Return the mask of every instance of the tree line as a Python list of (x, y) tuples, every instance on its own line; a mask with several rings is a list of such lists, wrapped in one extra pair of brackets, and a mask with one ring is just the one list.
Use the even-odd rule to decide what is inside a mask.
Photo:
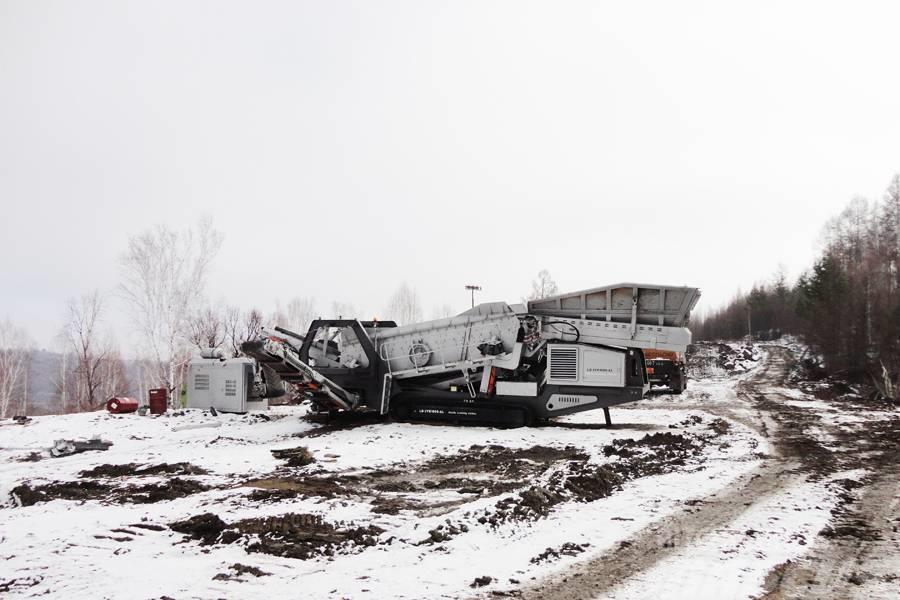
[[(183, 388), (189, 361), (201, 349), (215, 348), (232, 357), (241, 356), (241, 343), (259, 336), (265, 326), (280, 326), (303, 335), (314, 318), (364, 318), (353, 304), (335, 301), (321, 310), (311, 296), (296, 296), (283, 304), (277, 301), (273, 312), (266, 313), (255, 307), (247, 309), (221, 302), (210, 302), (206, 295), (207, 276), (224, 239), (209, 219), (201, 219), (197, 224), (178, 230), (159, 225), (130, 237), (125, 251), (119, 258), (121, 278), (118, 287), (105, 293), (96, 290), (67, 301), (56, 342), (60, 361), (53, 376), (54, 412), (64, 413), (97, 410), (109, 397), (131, 395), (144, 399), (149, 388), (167, 388), (175, 398)], [(29, 412), (29, 364), (35, 348), (24, 326), (5, 318), (0, 321), (0, 418)], [(424, 320), (424, 306), (416, 289), (405, 282), (399, 285), (384, 309), (383, 317), (404, 324)], [(113, 332), (107, 320), (111, 298), (122, 300), (128, 311), (132, 332)], [(116, 334), (130, 333), (129, 347), (134, 358), (124, 360)], [(431, 318), (443, 318), (457, 313), (449, 304), (433, 307)]]
[(879, 201), (854, 198), (840, 214), (830, 219), (824, 227), (822, 249), (811, 267), (792, 282), (780, 271), (769, 282), (756, 284), (748, 293), (738, 293), (728, 304), (691, 323), (696, 340), (738, 338), (749, 335), (759, 339), (773, 339), (785, 333), (799, 335), (821, 357), (822, 367), (831, 373), (845, 373), (854, 378), (870, 372), (882, 381), (884, 371), (893, 379), (900, 371), (900, 175), (896, 175)]

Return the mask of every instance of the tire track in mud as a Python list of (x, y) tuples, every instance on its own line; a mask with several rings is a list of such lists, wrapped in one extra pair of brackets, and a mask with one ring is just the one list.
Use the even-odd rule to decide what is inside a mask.
[[(838, 505), (833, 509), (831, 523), (822, 531), (808, 554), (774, 568), (766, 579), (764, 599), (771, 600), (811, 598), (869, 599), (873, 598), (894, 599), (900, 592), (900, 576), (896, 573), (900, 554), (900, 427), (900, 417), (892, 415), (888, 418), (866, 420), (861, 428), (816, 424), (833, 438), (826, 453), (808, 452), (803, 457), (814, 477), (852, 470), (865, 470), (866, 474), (859, 483), (852, 482), (839, 497)], [(790, 435), (785, 437), (799, 448), (796, 421), (787, 421)], [(847, 410), (872, 408), (847, 401)]]
[[(806, 479), (803, 457), (796, 450), (796, 444), (787, 439), (779, 422), (785, 420), (775, 413), (781, 405), (777, 402), (760, 402), (763, 387), (783, 384), (789, 372), (788, 353), (784, 348), (772, 347), (759, 367), (749, 377), (735, 384), (736, 397), (744, 406), (739, 410), (715, 402), (681, 405), (677, 408), (694, 408), (741, 422), (772, 441), (777, 455), (766, 458), (758, 468), (739, 477), (719, 493), (688, 501), (682, 512), (666, 517), (647, 527), (598, 556), (578, 564), (563, 572), (544, 579), (522, 590), (522, 597), (560, 600), (597, 598), (638, 573), (645, 571), (704, 536), (731, 523), (752, 506)], [(747, 417), (747, 411), (760, 411), (758, 422)], [(804, 436), (801, 447), (809, 446), (810, 440)]]
[[(775, 567), (766, 580), (767, 593), (761, 598), (771, 600), (813, 598), (869, 599), (876, 598), (896, 598), (900, 590), (900, 585), (896, 570), (896, 557), (900, 555), (900, 536), (897, 532), (900, 521), (900, 496), (897, 489), (898, 475), (895, 470), (892, 477), (879, 477), (865, 486), (864, 491), (847, 516), (852, 520), (876, 526), (874, 531), (860, 537), (853, 535), (824, 540), (820, 538), (809, 554), (796, 561)], [(892, 565), (890, 557), (895, 557)]]

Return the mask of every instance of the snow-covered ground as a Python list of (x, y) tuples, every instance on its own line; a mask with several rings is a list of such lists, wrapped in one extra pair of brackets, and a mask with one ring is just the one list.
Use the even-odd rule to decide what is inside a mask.
[(804, 554), (808, 548), (808, 540), (812, 540), (830, 519), (829, 509), (833, 503), (832, 494), (824, 484), (802, 483), (791, 487), (767, 498), (749, 508), (735, 520), (690, 544), (650, 569), (637, 574), (608, 596), (617, 600), (655, 598), (689, 598), (693, 599), (752, 598), (763, 593), (762, 584), (769, 571), (775, 566)]
[[(586, 451), (593, 462), (609, 461), (598, 451), (616, 438), (640, 438), (701, 414), (697, 411), (633, 409), (613, 412), (623, 424), (614, 430), (569, 428), (501, 429), (396, 423), (366, 425), (299, 440), (293, 436), (318, 426), (301, 420), (302, 408), (272, 409), (269, 422), (250, 416), (222, 415), (215, 418), (201, 411), (187, 411), (181, 416), (155, 418), (97, 413), (41, 418), (26, 426), (5, 425), (0, 432), (0, 493), (5, 505), (0, 511), (0, 552), (4, 557), (1, 580), (19, 579), (9, 593), (28, 596), (46, 593), (70, 597), (149, 598), (154, 597), (283, 596), (301, 589), (310, 597), (429, 597), (466, 595), (474, 578), (489, 574), (496, 583), (486, 589), (509, 587), (509, 580), (535, 578), (604, 549), (680, 506), (684, 500), (714, 491), (755, 464), (751, 456), (761, 440), (735, 422), (727, 447), (716, 445), (704, 450), (704, 461), (683, 471), (635, 480), (610, 497), (587, 504), (572, 502), (559, 505), (545, 519), (496, 527), (478, 524), (470, 515), (481, 509), (491, 510), (500, 497), (477, 498), (441, 515), (429, 516), (406, 510), (394, 515), (373, 513), (367, 498), (301, 498), (272, 503), (250, 502), (241, 483), (273, 472), (283, 464), (269, 450), (304, 444), (321, 461), (310, 467), (330, 472), (358, 472), (401, 465), (413, 472), (417, 464), (439, 455), (448, 456), (477, 444), (515, 448), (575, 446)], [(288, 513), (313, 513), (331, 522), (347, 521), (384, 528), (381, 539), (396, 538), (392, 543), (345, 554), (302, 561), (246, 551), (239, 544), (202, 547), (169, 530), (155, 531), (130, 527), (134, 523), (164, 524), (212, 511), (227, 522), (245, 518)], [(11, 494), (15, 485), (77, 480), (79, 472), (101, 465), (136, 462), (147, 465), (185, 461), (210, 472), (193, 478), (218, 489), (147, 505), (58, 500), (18, 508)], [(26, 463), (15, 460), (60, 438), (86, 437), (96, 433), (114, 443), (110, 450)], [(416, 545), (434, 528), (448, 520), (468, 523), (469, 530), (436, 547)], [(546, 549), (568, 543), (588, 544), (589, 553), (533, 564), (529, 561)], [(236, 581), (212, 579), (236, 562), (257, 567), (272, 575)], [(599, 424), (603, 413), (584, 413), (563, 420), (575, 424)], [(222, 424), (218, 428), (175, 429), (213, 422)], [(684, 427), (687, 432), (705, 427), (702, 423)], [(130, 530), (134, 535), (115, 533), (115, 529)], [(122, 486), (138, 479), (125, 477)], [(142, 483), (158, 479), (140, 477)]]
[[(305, 420), (302, 407), (275, 407), (265, 415), (211, 415), (198, 409), (159, 418), (95, 413), (36, 418), (30, 425), (0, 424), (0, 587), (9, 597), (124, 598), (308, 597), (313, 598), (456, 598), (518, 589), (600, 556), (637, 533), (750, 476), (774, 450), (767, 438), (750, 426), (755, 410), (739, 401), (734, 387), (751, 373), (760, 354), (733, 349), (741, 359), (693, 381), (683, 396), (659, 395), (613, 411), (614, 429), (601, 428), (602, 412), (587, 412), (561, 419), (555, 426), (514, 429), (374, 422), (345, 428), (325, 428)], [(826, 521), (836, 495), (826, 481), (788, 486), (741, 513), (732, 523), (702, 535), (689, 548), (674, 553), (610, 593), (617, 598), (684, 596), (683, 579), (690, 576), (731, 598), (758, 594), (767, 573), (777, 565), (803, 553)], [(656, 434), (681, 436), (698, 447), (679, 467), (625, 479), (610, 495), (584, 503), (570, 496), (549, 504), (545, 515), (535, 518), (487, 520), (501, 512), (498, 502), (518, 500), (523, 489), (548, 487), (575, 467), (592, 468), (628, 460), (608, 450), (616, 440), (643, 440)], [(233, 543), (205, 544), (169, 529), (169, 524), (210, 512), (226, 523), (291, 514), (314, 515), (337, 527), (377, 527), (374, 544), (345, 544), (303, 560), (248, 550), (253, 534)], [(20, 507), (15, 487), (86, 480), (79, 473), (99, 466), (125, 464), (189, 463), (206, 473), (176, 475), (207, 487), (204, 491), (143, 504), (109, 494), (86, 500), (51, 499)], [(95, 434), (114, 443), (108, 451), (29, 461), (21, 460), (63, 438), (86, 438)], [(254, 491), (307, 477), (340, 482), (343, 492), (256, 497)], [(523, 452), (514, 462), (528, 472), (512, 487), (487, 491), (505, 472), (477, 466), (505, 451)], [(455, 458), (473, 460), (459, 476), (487, 486), (482, 493), (466, 490), (434, 466)], [(130, 474), (98, 480), (117, 489), (155, 483), (171, 485), (172, 476)], [(316, 460), (311, 466), (289, 467), (270, 452), (303, 445)], [(561, 455), (544, 463), (526, 456), (534, 448), (548, 448)], [(640, 450), (650, 463), (667, 450), (663, 446)], [(818, 410), (814, 402), (792, 393), (788, 400)], [(423, 484), (411, 488), (378, 486), (377, 482)], [(231, 566), (260, 569), (261, 574), (239, 573)], [(436, 540), (432, 534), (441, 526), (451, 534)], [(480, 588), (471, 585), (483, 575), (492, 578)], [(378, 508), (396, 500), (396, 510)]]

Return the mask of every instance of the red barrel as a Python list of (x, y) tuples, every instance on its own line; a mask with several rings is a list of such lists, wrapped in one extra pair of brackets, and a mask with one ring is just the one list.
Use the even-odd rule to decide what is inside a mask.
[(162, 414), (166, 412), (168, 400), (168, 390), (165, 388), (149, 389), (149, 402), (148, 402), (151, 414)]
[(138, 400), (126, 397), (113, 397), (108, 400), (106, 404), (107, 410), (111, 413), (120, 414), (136, 412), (139, 406)]

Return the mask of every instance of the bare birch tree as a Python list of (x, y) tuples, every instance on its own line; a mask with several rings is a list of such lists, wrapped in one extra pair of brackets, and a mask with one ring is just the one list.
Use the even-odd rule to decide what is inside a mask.
[(202, 299), (210, 266), (221, 245), (222, 238), (209, 219), (202, 219), (195, 228), (188, 228), (182, 231), (173, 231), (162, 225), (132, 237), (127, 251), (121, 260), (124, 278), (119, 290), (129, 306), (147, 353), (156, 364), (163, 365), (157, 379), (170, 390), (172, 396), (180, 385), (181, 359), (186, 342), (188, 319)]
[(75, 388), (71, 365), (73, 361), (70, 356), (69, 346), (67, 342), (64, 338), (64, 331), (57, 337), (62, 346), (60, 353), (59, 371), (54, 375), (54, 383), (59, 401), (59, 414), (65, 414), (71, 412), (70, 391)]
[(413, 323), (421, 321), (423, 312), (420, 299), (416, 290), (404, 282), (395, 292), (390, 300), (387, 313), (401, 325)]
[(530, 300), (535, 300), (544, 298), (555, 295), (558, 291), (558, 287), (556, 283), (552, 278), (548, 270), (542, 269), (538, 274), (536, 279), (532, 281), (532, 291), (528, 298)]
[(286, 305), (286, 314), (287, 320), (284, 326), (288, 329), (294, 332), (302, 335), (306, 333), (310, 323), (315, 318), (315, 303), (313, 299), (309, 297), (295, 297)]
[(245, 313), (242, 321), (243, 325), (243, 334), (240, 340), (241, 342), (255, 339), (260, 336), (263, 324), (263, 317), (261, 312), (255, 308)]
[(96, 409), (98, 403), (107, 399), (104, 395), (109, 383), (106, 379), (110, 374), (110, 360), (113, 353), (113, 344), (111, 338), (100, 331), (103, 311), (103, 297), (96, 291), (78, 298), (70, 300), (68, 306), (67, 320), (63, 330), (63, 336), (74, 359), (71, 382), (75, 385), (73, 390), (70, 386), (69, 394), (74, 396), (74, 408), (81, 411)]
[(240, 344), (242, 343), (240, 330), (242, 314), (239, 308), (235, 306), (227, 306), (224, 311), (223, 320), (224, 329), (229, 351), (232, 357), (237, 357), (242, 355)]
[(6, 417), (13, 404), (13, 399), (21, 395), (27, 368), (30, 351), (28, 339), (23, 329), (16, 327), (9, 319), (0, 320), (0, 418)]
[(242, 352), (240, 347), (243, 342), (259, 338), (264, 321), (262, 313), (255, 308), (242, 313), (238, 307), (230, 306), (225, 309), (224, 321), (225, 335), (227, 339), (230, 353), (234, 357), (242, 356)]
[(189, 320), (189, 341), (200, 350), (211, 348), (218, 348), (225, 343), (227, 336), (225, 321), (227, 317), (219, 314), (211, 307), (207, 306), (194, 314)]
[(100, 379), (101, 383), (99, 389), (98, 397), (100, 401), (113, 397), (127, 394), (130, 388), (130, 384), (125, 363), (119, 351), (114, 345), (110, 344), (106, 360), (103, 363), (100, 374)]

